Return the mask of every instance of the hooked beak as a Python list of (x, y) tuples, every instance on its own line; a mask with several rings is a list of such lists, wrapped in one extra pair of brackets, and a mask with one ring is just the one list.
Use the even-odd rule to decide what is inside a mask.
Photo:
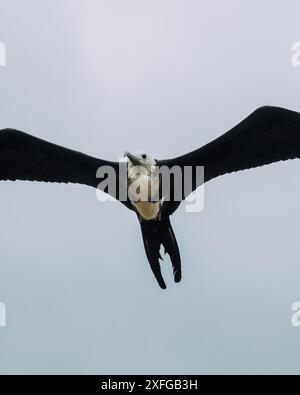
[(126, 150), (125, 154), (133, 164), (135, 166), (146, 166), (146, 162), (138, 157), (132, 154), (127, 151)]

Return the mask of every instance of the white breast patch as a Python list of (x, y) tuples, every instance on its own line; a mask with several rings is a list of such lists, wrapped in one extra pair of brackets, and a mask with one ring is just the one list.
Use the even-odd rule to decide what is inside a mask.
[(137, 166), (133, 166), (129, 160), (129, 167), (128, 171), (129, 181), (128, 193), (132, 204), (136, 209), (143, 219), (148, 220), (152, 220), (156, 218), (159, 213), (161, 205), (159, 201), (151, 201), (153, 196), (157, 194), (159, 187), (159, 179), (152, 174), (148, 172), (146, 168)]

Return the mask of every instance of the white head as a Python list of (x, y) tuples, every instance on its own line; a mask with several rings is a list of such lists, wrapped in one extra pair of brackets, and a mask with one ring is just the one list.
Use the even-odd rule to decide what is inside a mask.
[(152, 167), (156, 165), (156, 161), (152, 155), (148, 153), (142, 152), (138, 152), (134, 154), (128, 153), (130, 152), (125, 152), (124, 156), (127, 157), (129, 162), (131, 166), (142, 166), (146, 168), (146, 169), (150, 171)]

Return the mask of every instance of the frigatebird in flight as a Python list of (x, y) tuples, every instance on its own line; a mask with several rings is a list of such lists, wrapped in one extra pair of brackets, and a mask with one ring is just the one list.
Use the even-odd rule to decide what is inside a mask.
[[(0, 131), (0, 180), (23, 180), (58, 183), (72, 183), (85, 184), (112, 194), (128, 208), (136, 213), (140, 223), (146, 254), (152, 270), (161, 288), (166, 288), (160, 267), (160, 251), (161, 245), (169, 255), (172, 263), (175, 283), (181, 281), (181, 259), (176, 239), (169, 219), (186, 196), (181, 194), (179, 199), (175, 197), (174, 181), (170, 181), (170, 191), (164, 195), (161, 177), (154, 177), (153, 169), (162, 167), (182, 169), (186, 167), (193, 168), (189, 193), (196, 189), (200, 184), (194, 170), (200, 166), (204, 167), (203, 183), (224, 174), (248, 169), (276, 162), (300, 157), (300, 113), (277, 107), (265, 106), (257, 109), (241, 122), (226, 133), (209, 143), (196, 150), (176, 158), (163, 160), (154, 159), (148, 154), (133, 154), (125, 152), (124, 161), (112, 162), (92, 157), (45, 141), (14, 129), (4, 129)], [(131, 185), (138, 180), (139, 187), (147, 185), (158, 193), (156, 199), (150, 199), (149, 193), (139, 195), (139, 199), (134, 200), (128, 192)], [(118, 180), (114, 193), (110, 192), (103, 175), (97, 178), (98, 171), (107, 167), (115, 169)], [(126, 161), (126, 172), (120, 177), (120, 165)], [(120, 199), (122, 188), (126, 190), (126, 199)], [(181, 181), (185, 181), (185, 174), (183, 170)]]

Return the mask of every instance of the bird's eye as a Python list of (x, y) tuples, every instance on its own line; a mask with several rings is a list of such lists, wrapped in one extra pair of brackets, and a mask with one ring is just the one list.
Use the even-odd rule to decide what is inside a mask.
[(143, 154), (141, 155), (142, 159), (146, 159), (147, 157), (147, 155), (145, 154)]

